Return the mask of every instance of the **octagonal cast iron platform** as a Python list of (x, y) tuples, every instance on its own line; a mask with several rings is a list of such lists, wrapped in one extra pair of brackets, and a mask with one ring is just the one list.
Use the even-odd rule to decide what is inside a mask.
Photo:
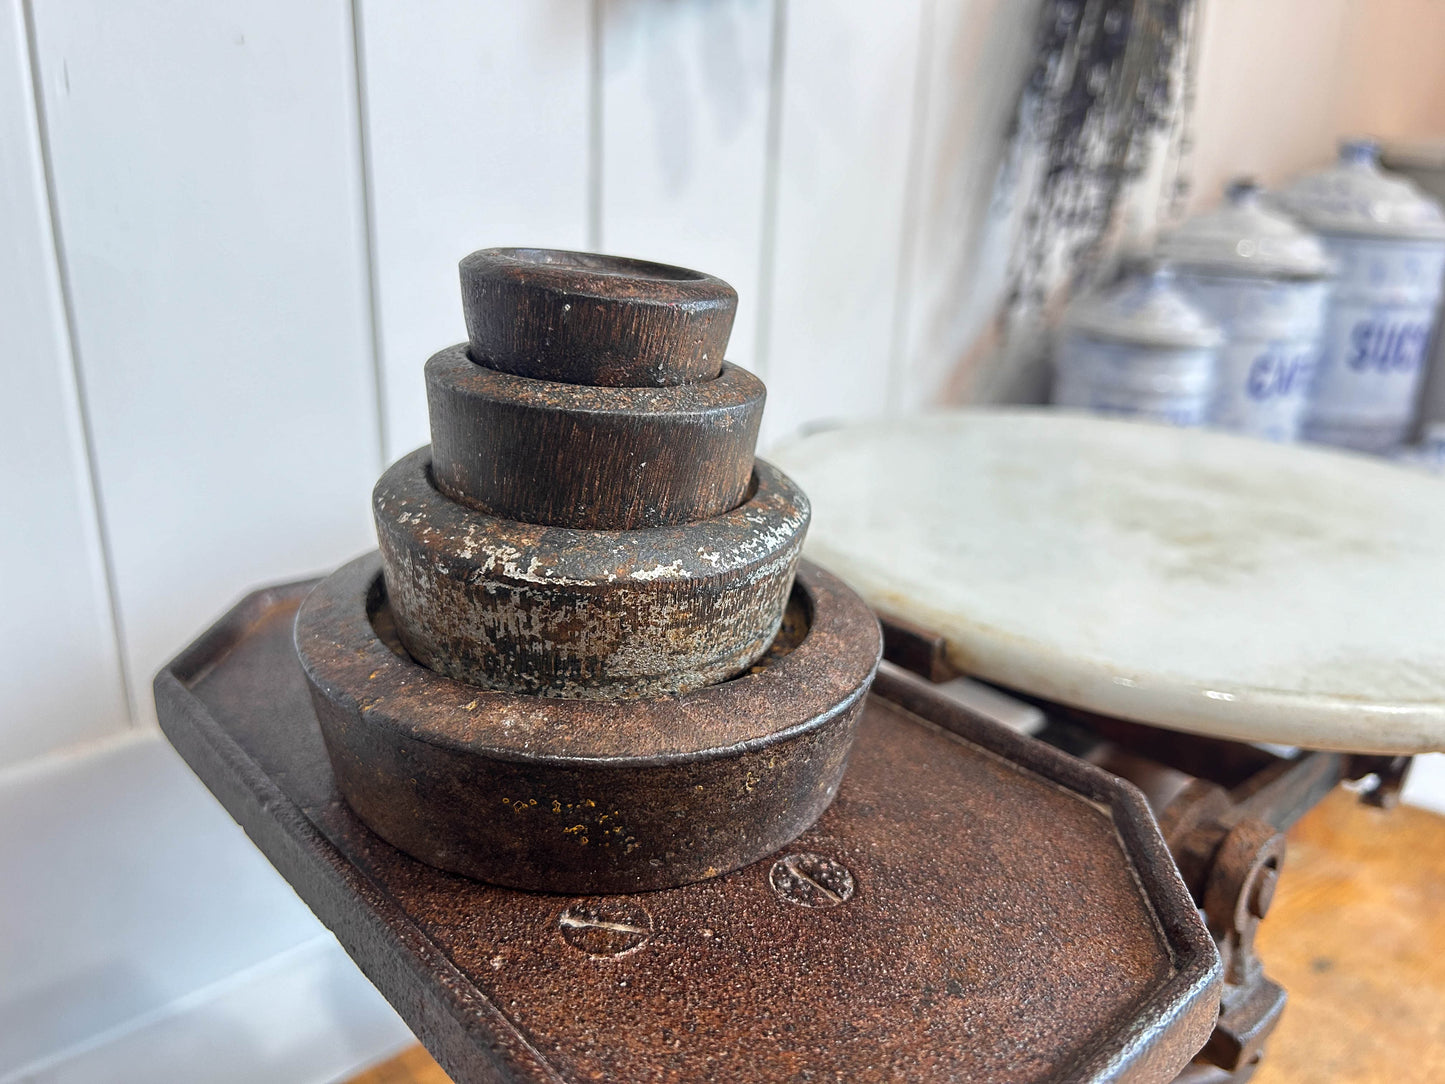
[(1114, 777), (973, 715), (888, 667), (867, 699), (850, 765), (836, 800), (815, 826), (781, 852), (723, 877), (677, 889), (623, 896), (567, 897), (513, 891), (446, 874), (403, 855), (366, 829), (338, 795), (291, 639), (292, 621), (310, 582), (253, 593), (157, 676), (155, 689), (162, 727), (177, 749), (325, 923), (458, 1083), (489, 1081), (758, 1081), (783, 1079), (1167, 1082), (1207, 1040), (1220, 1004), (1218, 956), (1137, 790)]

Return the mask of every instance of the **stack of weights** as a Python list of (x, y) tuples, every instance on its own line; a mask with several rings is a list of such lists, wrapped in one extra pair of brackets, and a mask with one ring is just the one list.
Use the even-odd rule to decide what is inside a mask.
[(513, 887), (570, 892), (608, 892), (667, 887), (718, 874), (764, 857), (811, 826), (835, 795), (881, 646), (875, 619), (839, 581), (798, 559), (810, 512), (805, 497), (786, 476), (753, 455), (766, 392), (757, 377), (722, 360), (737, 301), (731, 286), (707, 274), (634, 260), (549, 250), (506, 249), (475, 252), (460, 264), (468, 343), (441, 351), (425, 365), (432, 443), (395, 463), (376, 484), (373, 504), (381, 551), (346, 566), (320, 585), (297, 614), (297, 642), (341, 793), (381, 837), (430, 864)]

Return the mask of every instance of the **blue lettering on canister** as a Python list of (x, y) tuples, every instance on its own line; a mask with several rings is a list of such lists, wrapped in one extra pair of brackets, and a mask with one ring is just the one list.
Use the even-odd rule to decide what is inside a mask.
[(1307, 390), (1315, 364), (1315, 353), (1312, 349), (1293, 353), (1277, 348), (1270, 348), (1255, 358), (1251, 364), (1246, 377), (1246, 390), (1251, 399), (1262, 401), (1303, 393)]
[(1385, 318), (1360, 320), (1353, 325), (1349, 334), (1350, 348), (1346, 360), (1347, 365), (1358, 372), (1409, 372), (1419, 367), (1428, 341), (1430, 325), (1417, 321), (1395, 321)]

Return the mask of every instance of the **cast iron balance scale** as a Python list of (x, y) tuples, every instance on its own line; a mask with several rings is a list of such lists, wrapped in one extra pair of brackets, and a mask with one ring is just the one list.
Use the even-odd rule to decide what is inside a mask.
[(460, 266), (469, 343), (440, 351), (425, 366), (433, 443), (392, 465), (373, 493), (380, 549), (317, 581), (281, 585), (251, 594), (156, 677), (157, 710), (169, 739), (457, 1081), (750, 1080), (1171, 1081), (1206, 1045), (1219, 1017), (1224, 978), (1219, 953), (1139, 791), (1113, 774), (987, 719), (881, 658), (880, 628), (870, 608), (840, 580), (799, 557), (811, 507), (789, 477), (753, 455), (765, 392), (758, 378), (722, 361), (737, 298), (723, 281), (684, 269), (597, 255), (511, 248), (473, 253)]

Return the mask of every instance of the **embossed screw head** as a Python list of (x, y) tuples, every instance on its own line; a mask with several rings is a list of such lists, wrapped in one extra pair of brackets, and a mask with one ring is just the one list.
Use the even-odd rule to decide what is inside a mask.
[(854, 879), (846, 867), (827, 857), (812, 853), (803, 853), (786, 856), (774, 863), (769, 874), (769, 881), (776, 894), (786, 902), (805, 907), (832, 907), (845, 903), (853, 896), (855, 889)]
[(558, 925), (564, 940), (573, 947), (594, 957), (615, 957), (628, 954), (642, 947), (651, 938), (653, 930), (651, 916), (643, 907), (629, 900), (600, 900), (574, 904), (564, 909), (559, 916)]

